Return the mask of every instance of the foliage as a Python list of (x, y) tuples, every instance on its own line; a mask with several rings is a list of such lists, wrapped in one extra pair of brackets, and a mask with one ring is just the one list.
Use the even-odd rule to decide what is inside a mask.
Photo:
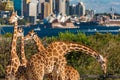
[[(83, 33), (79, 32), (77, 34), (73, 34), (73, 33), (66, 31), (68, 32), (63, 33), (59, 33), (59, 35), (55, 37), (55, 36), (50, 37), (46, 37), (42, 38), (42, 41), (45, 46), (46, 46), (52, 42), (58, 40), (73, 42), (76, 42), (90, 47), (98, 52), (107, 58), (108, 62), (108, 66), (107, 73), (110, 74), (120, 74), (120, 49), (119, 51), (120, 45), (120, 34), (115, 35), (108, 33), (105, 34), (97, 33), (94, 35), (87, 36)], [(70, 54), (66, 55), (67, 61), (68, 61), (68, 65), (70, 65), (72, 66), (79, 71), (80, 74), (102, 74), (102, 71), (99, 63), (92, 57), (84, 53), (80, 52), (71, 52)], [(5, 70), (5, 66), (8, 64), (10, 51), (11, 41), (6, 40), (2, 40), (1, 42), (0, 40), (1, 45), (0, 46), (0, 75), (5, 75), (4, 70)], [(25, 50), (26, 56), (29, 60), (33, 54), (37, 53), (37, 49), (35, 45), (34, 41), (29, 41), (25, 42)], [(18, 42), (18, 44), (17, 49), (19, 55), (20, 53), (20, 42)]]
[(3, 36), (7, 38), (12, 37), (12, 33), (9, 32), (3, 35)]
[(26, 25), (26, 24), (28, 21), (24, 19), (20, 20), (18, 20), (19, 25)]

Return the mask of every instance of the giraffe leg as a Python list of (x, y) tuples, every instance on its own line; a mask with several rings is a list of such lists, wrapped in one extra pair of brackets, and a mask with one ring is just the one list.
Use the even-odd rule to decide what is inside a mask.
[(65, 80), (65, 69), (66, 63), (67, 65), (66, 58), (64, 57), (59, 61), (61, 62), (58, 67), (59, 75), (60, 80)]
[(65, 80), (65, 67), (62, 67), (60, 73), (60, 80)]
[[(44, 65), (35, 65), (35, 67), (33, 67), (33, 76), (35, 80), (43, 80), (44, 74)], [(39, 67), (39, 68), (38, 69), (38, 67)]]
[(53, 72), (52, 79), (53, 80), (58, 80), (59, 74), (55, 72)]
[(54, 68), (53, 75), (53, 80), (65, 80), (65, 66), (64, 65), (60, 66), (59, 64), (59, 67), (57, 63), (57, 67), (58, 66), (55, 70)]

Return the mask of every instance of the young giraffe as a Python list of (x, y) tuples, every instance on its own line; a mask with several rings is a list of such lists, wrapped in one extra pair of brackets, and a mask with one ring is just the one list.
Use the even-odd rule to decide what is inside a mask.
[[(65, 68), (65, 72), (66, 72), (65, 76), (65, 80), (79, 80), (80, 77), (78, 72), (76, 71), (78, 70), (76, 70), (70, 66), (67, 66), (66, 64)], [(32, 31), (28, 33), (35, 36), (34, 37), (29, 37), (32, 39), (33, 38), (33, 39), (35, 42), (39, 52), (44, 51), (42, 50), (46, 50), (45, 49), (40, 39), (37, 34), (34, 34), (36, 33), (32, 30)], [(52, 75), (51, 74), (49, 75), (50, 74), (47, 75), (50, 80), (52, 80)], [(28, 38), (27, 37), (27, 39), (28, 39)]]
[(21, 66), (27, 67), (27, 61), (24, 51), (25, 53), (24, 48), (24, 33), (22, 28), (21, 28), (18, 30), (21, 35), (20, 38), (21, 36)]
[[(57, 42), (53, 42), (46, 48), (45, 52), (44, 50), (40, 53), (36, 54), (32, 56), (30, 61), (29, 62), (29, 63), (28, 67), (33, 73), (30, 74), (34, 76), (32, 77), (36, 80), (43, 80), (44, 73), (45, 74), (46, 74), (56, 71), (55, 73), (57, 74), (53, 76), (61, 76), (59, 77), (63, 80), (65, 80), (65, 72), (64, 72), (65, 70), (64, 69), (66, 64), (66, 60), (64, 56), (65, 55), (72, 51), (80, 51), (90, 55), (91, 56), (97, 59), (97, 60), (101, 65), (104, 72), (105, 74), (106, 72), (107, 65), (106, 62), (106, 58), (105, 58), (95, 51), (91, 49), (90, 48), (80, 44), (74, 43), (65, 42), (61, 41), (55, 41)], [(29, 39), (30, 35), (32, 37), (35, 37), (35, 34), (31, 34), (29, 33), (25, 38), (26, 40)]]
[(9, 22), (12, 23), (14, 23), (14, 29), (12, 41), (11, 52), (10, 56), (11, 60), (10, 61), (10, 66), (9, 64), (6, 68), (6, 80), (14, 80), (15, 76), (16, 73), (20, 65), (20, 61), (18, 56), (16, 50), (17, 43), (16, 42), (19, 35), (18, 32), (18, 23), (17, 22), (19, 17), (18, 17), (17, 13), (13, 12), (12, 13), (12, 14), (10, 18), (9, 17)]

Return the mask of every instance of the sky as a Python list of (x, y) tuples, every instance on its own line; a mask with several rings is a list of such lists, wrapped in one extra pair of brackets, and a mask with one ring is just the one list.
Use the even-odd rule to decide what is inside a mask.
[(83, 2), (86, 8), (87, 9), (91, 9), (95, 10), (96, 13), (102, 13), (107, 12), (111, 12), (110, 8), (113, 8), (113, 11), (116, 13), (120, 13), (120, 0), (71, 0), (71, 3), (74, 4), (75, 4), (81, 1)]

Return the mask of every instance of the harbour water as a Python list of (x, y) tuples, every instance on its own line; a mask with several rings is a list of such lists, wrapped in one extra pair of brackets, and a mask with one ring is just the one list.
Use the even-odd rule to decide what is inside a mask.
[[(102, 33), (106, 33), (119, 34), (120, 32), (120, 27), (118, 26), (112, 26), (108, 27), (104, 26), (81, 26), (78, 28), (44, 28), (44, 25), (42, 24), (38, 24), (40, 25), (35, 25), (27, 27), (23, 27), (24, 29), (24, 34), (26, 35), (29, 31), (34, 29), (35, 32), (41, 37), (49, 36), (47, 37), (52, 36), (57, 36), (59, 32), (62, 32), (69, 31), (76, 34), (78, 32), (82, 32), (86, 34), (87, 35), (95, 34), (97, 32)], [(3, 34), (7, 33), (8, 32), (13, 33), (13, 27), (9, 26), (11, 27), (3, 27), (0, 29), (0, 33)], [(46, 27), (48, 27), (47, 25)]]

